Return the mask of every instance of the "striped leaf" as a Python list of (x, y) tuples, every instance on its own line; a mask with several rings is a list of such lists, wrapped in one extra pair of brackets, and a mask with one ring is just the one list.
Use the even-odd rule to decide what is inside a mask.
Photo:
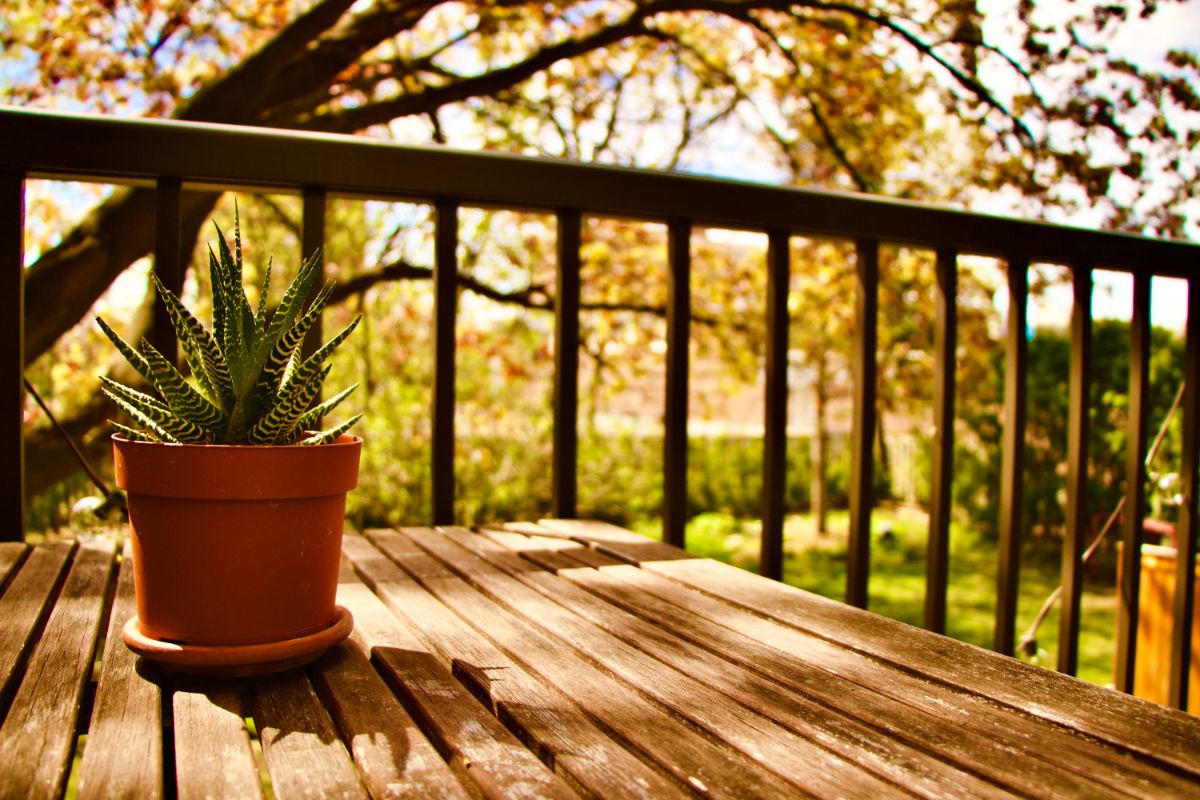
[(297, 444), (308, 446), (326, 444), (333, 441), (348, 430), (362, 418), (363, 414), (359, 413), (335, 427), (312, 435), (304, 439), (300, 440)]
[(97, 316), (96, 321), (101, 330), (117, 348), (130, 364), (145, 380), (152, 382), (151, 370), (144, 357), (125, 341), (101, 318)]
[[(219, 271), (225, 305), (225, 335), (220, 344), (232, 376), (235, 390), (239, 394), (247, 389), (248, 377), (253, 365), (255, 349), (254, 317), (242, 284), (242, 266), (240, 258), (235, 259), (221, 230), (214, 221), (218, 235)], [(240, 244), (240, 232), (235, 220), (235, 235)]]
[(152, 381), (169, 407), (182, 418), (206, 430), (214, 440), (221, 440), (228, 423), (228, 414), (211, 403), (199, 392), (147, 341), (143, 340), (142, 351), (152, 371)]
[(322, 364), (350, 334), (363, 318), (360, 313), (346, 327), (328, 341), (311, 356), (293, 369), (288, 371), (292, 374), (286, 373), (280, 389), (281, 394), (285, 391), (291, 382), (299, 377), (304, 381), (306, 375), (311, 373), (313, 367)]
[(304, 413), (318, 393), (332, 366), (324, 366), (314, 375), (294, 384), (288, 389), (281, 393), (272, 407), (247, 433), (247, 441), (251, 444), (276, 444), (285, 443), (286, 438), (296, 426), (296, 422)]
[(227, 304), (220, 266), (210, 244), (209, 251), (210, 285), (213, 298), (212, 306), (213, 332), (216, 341), (220, 346), (224, 345), (226, 334)]
[(266, 403), (278, 391), (287, 368), (311, 327), (319, 317), (332, 291), (332, 285), (327, 285), (318, 295), (300, 320), (294, 325), (283, 332), (264, 365), (256, 386), (256, 393)]
[(294, 282), (289, 286), (264, 333), (263, 337), (264, 351), (260, 357), (267, 356), (266, 347), (274, 348), (286, 329), (290, 328), (302, 310), (316, 277), (322, 272), (322, 254), (318, 248), (302, 265)]
[(212, 335), (152, 273), (156, 289), (167, 310), (179, 339), (190, 369), (200, 385), (201, 393), (214, 405), (223, 405), (232, 401), (232, 385), (225, 360)]
[(154, 442), (162, 441), (153, 434), (132, 428), (113, 421), (109, 419), (108, 426), (113, 432), (131, 441)]
[(305, 412), (296, 422), (296, 427), (293, 432), (294, 436), (298, 436), (307, 429), (311, 428), (318, 424), (323, 417), (328, 414), (335, 408), (358, 387), (356, 383), (315, 407)]
[(269, 257), (268, 262), (265, 269), (264, 280), (259, 296), (259, 300), (255, 314), (255, 328), (260, 337), (265, 333), (266, 327), (266, 317), (271, 279), (273, 259)]
[(180, 443), (205, 443), (204, 430), (173, 413), (170, 409), (151, 397), (114, 382), (102, 378), (102, 391), (121, 408), (163, 440)]

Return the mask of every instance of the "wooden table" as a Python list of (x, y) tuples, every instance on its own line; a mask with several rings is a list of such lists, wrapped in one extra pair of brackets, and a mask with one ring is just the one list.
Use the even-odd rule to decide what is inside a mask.
[(602, 524), (553, 521), (493, 531), (406, 529), (347, 536), (339, 600), (357, 619), (354, 636), (307, 669), (249, 681), (181, 679), (137, 661), (117, 634), (133, 610), (130, 570), (111, 542), (0, 545), (0, 797), (59, 796), (70, 783), (81, 797), (260, 797), (268, 784), (276, 797), (728, 797), (1200, 797), (1200, 720), (772, 582)]

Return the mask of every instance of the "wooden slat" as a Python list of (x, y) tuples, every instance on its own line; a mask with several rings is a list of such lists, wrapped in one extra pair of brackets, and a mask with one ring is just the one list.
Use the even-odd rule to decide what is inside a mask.
[(256, 680), (253, 695), (253, 711), (275, 797), (284, 800), (291, 798), (365, 798), (369, 796), (343, 742), (337, 735), (331, 719), (317, 697), (305, 673), (298, 669)]
[(927, 544), (924, 624), (926, 628), (944, 634), (946, 626), (946, 607), (949, 565), (949, 537), (952, 499), (957, 346), (957, 252), (942, 248), (936, 255), (936, 276), (933, 413), (934, 429), (933, 440), (929, 531)]
[(451, 769), (370, 663), (371, 647), (397, 647), (412, 635), (400, 630), (398, 622), (373, 593), (355, 577), (345, 557), (337, 600), (354, 615), (355, 627), (351, 638), (316, 662), (311, 669), (313, 683), (347, 746), (372, 798), (419, 798), (433, 800), (465, 800), (469, 796)]
[(783, 578), (783, 548), (784, 502), (787, 478), (787, 422), (789, 327), (788, 299), (790, 287), (790, 241), (786, 231), (776, 231), (769, 233), (767, 256), (767, 326), (763, 458), (762, 530), (760, 544), (760, 574), (778, 581)]
[(0, 270), (5, 275), (0, 294), (4, 298), (1, 316), (4, 321), (0, 334), (0, 363), (10, 365), (8, 410), (1, 412), (8, 421), (0, 429), (0, 474), (8, 476), (7, 498), (0, 513), (0, 541), (21, 541), (24, 536), (25, 473), (24, 468), (24, 433), (23, 428), (25, 393), (24, 386), (25, 273), (24, 264), (24, 175), (19, 172), (0, 171)]
[[(781, 797), (796, 796), (796, 790), (780, 779), (752, 768), (745, 759), (709, 740), (631, 687), (587, 662), (577, 652), (517, 621), (507, 611), (455, 577), (450, 577), (447, 568), (426, 554), (410, 554), (403, 551), (412, 543), (394, 534), (378, 540), (388, 555), (401, 558), (406, 570), (418, 572), (421, 583), (440, 600), (506, 652), (519, 656), (523, 667), (564, 693), (628, 747), (638, 750), (685, 786), (702, 787), (713, 797), (737, 798), (746, 796)], [(508, 674), (501, 661), (501, 669), (483, 671), (482, 677), (496, 677)], [(634, 783), (620, 796), (643, 794)], [(478, 633), (469, 633), (469, 642), (482, 640)], [(468, 662), (490, 668), (494, 661)], [(394, 605), (392, 610), (402, 614), (404, 606)]]
[(855, 311), (855, 334), (853, 359), (854, 379), (851, 476), (849, 492), (850, 514), (847, 566), (846, 602), (860, 608), (867, 608), (870, 564), (871, 511), (873, 506), (873, 451), (877, 416), (876, 401), (878, 322), (879, 242), (873, 240), (861, 240), (856, 243), (857, 289)]
[(0, 783), (6, 797), (59, 797), (64, 791), (75, 746), (84, 693), (89, 680), (115, 554), (114, 543), (100, 540), (79, 545), (71, 568), (41, 636), (30, 657), (27, 671), (0, 730)]
[[(469, 627), (374, 549), (350, 541), (347, 546), (358, 567), (391, 610), (432, 644), (441, 659), (490, 704), (531, 749), (537, 752), (572, 784), (596, 796), (682, 797), (685, 793), (659, 773), (651, 769), (600, 730), (578, 707), (552, 687), (544, 684)], [(496, 767), (503, 770), (527, 769), (504, 748), (471, 739), (450, 749), (471, 764), (470, 776), (479, 781), (480, 755), (491, 753)], [(394, 641), (386, 655), (393, 666), (415, 659), (423, 649), (410, 632), (408, 640)], [(416, 564), (427, 579), (458, 582), (430, 559), (419, 555)], [(405, 554), (406, 541), (386, 532), (371, 532), (395, 553)], [(507, 780), (529, 780), (499, 772), (486, 776), (485, 786), (502, 787)], [(443, 740), (450, 744), (479, 728), (467, 727)], [(430, 691), (412, 694), (413, 701), (425, 697), (429, 714), (441, 705), (429, 706)], [(500, 626), (505, 617), (488, 617), (489, 626)], [(435, 722), (440, 730), (454, 731), (450, 725)], [(415, 561), (404, 555), (411, 568)], [(417, 555), (411, 546), (406, 552)]]
[(555, 312), (555, 362), (553, 411), (554, 415), (551, 507), (555, 516), (561, 518), (575, 518), (577, 501), (579, 328), (580, 324), (581, 266), (580, 257), (582, 214), (576, 209), (559, 209), (557, 216), (557, 258)]
[[(1008, 797), (1012, 794), (946, 763), (942, 751), (935, 757), (926, 752), (944, 741), (959, 743), (963, 738), (959, 724), (927, 725), (906, 703), (882, 700), (873, 693), (801, 659), (781, 660), (778, 651), (707, 621), (695, 607), (666, 602), (652, 596), (634, 581), (620, 580), (632, 573), (646, 574), (634, 566), (618, 565), (613, 573), (582, 568), (570, 555), (549, 550), (525, 551), (523, 556), (549, 570), (563, 570), (557, 575), (523, 569), (515, 555), (476, 535), (447, 531), (453, 540), (550, 598), (667, 664), (837, 755), (922, 797), (936, 798), (945, 796)], [(905, 735), (899, 737), (861, 722), (825, 702), (831, 697), (856, 711), (890, 705), (893, 725)], [(992, 747), (1012, 758), (1012, 748)], [(598, 561), (614, 563), (597, 553)], [(726, 605), (717, 615), (733, 610)]]
[(26, 661), (36, 641), (35, 637), (48, 616), (68, 566), (72, 548), (68, 543), (58, 542), (32, 548), (0, 598), (0, 721), (16, 689)]
[(1075, 676), (1078, 666), (1081, 604), (1085, 572), (1083, 554), (1090, 525), (1089, 510), (1086, 503), (1088, 484), (1089, 401), (1091, 385), (1092, 316), (1091, 312), (1092, 272), (1088, 267), (1078, 266), (1073, 269), (1074, 301), (1071, 322), (1071, 362), (1068, 421), (1067, 515), (1062, 554), (1062, 595), (1060, 601), (1058, 657), (1058, 671)]
[(171, 704), (174, 727), (174, 767), (177, 797), (181, 800), (201, 800), (220, 797), (259, 798), (263, 797), (262, 782), (245, 720), (247, 713), (238, 686), (230, 681), (190, 681), (183, 679), (174, 682)]
[[(308, 186), (303, 191), (301, 246), (300, 259), (307, 259), (319, 250), (324, 251), (326, 238), (327, 194), (323, 187)], [(319, 317), (308, 330), (302, 345), (302, 353), (306, 358), (316, 352), (323, 342), (323, 329), (322, 322)], [(314, 283), (309, 296), (310, 302), (321, 290), (325, 280), (319, 279)], [(315, 397), (313, 404), (319, 403), (320, 399)], [(319, 421), (314, 427), (320, 429)]]
[(1195, 603), (1195, 569), (1200, 528), (1200, 418), (1200, 279), (1194, 278), (1188, 283), (1188, 310), (1184, 370), (1185, 392), (1182, 405), (1183, 413), (1180, 477), (1183, 498), (1177, 530), (1177, 551), (1170, 679), (1168, 701), (1175, 708), (1188, 709), (1190, 690), (1200, 687), (1189, 687), (1192, 650), (1196, 643), (1192, 641)]
[(663, 541), (678, 547), (684, 547), (687, 518), (688, 405), (689, 385), (691, 292), (690, 287), (690, 244), (692, 225), (689, 220), (672, 220), (668, 225), (668, 256), (667, 343), (665, 389), (663, 474)]
[[(431, 531), (405, 530), (416, 542), (503, 608), (557, 641), (557, 650), (567, 646), (633, 686), (755, 762), (757, 779), (781, 777), (796, 784), (792, 790), (778, 789), (794, 795), (796, 789), (819, 796), (896, 793), (898, 788), (738, 703), (712, 686), (713, 672), (695, 673), (702, 668), (698, 659), (689, 661), (684, 671), (677, 671), (493, 567), (441, 534)], [(524, 643), (512, 650), (536, 665), (541, 665)], [(570, 687), (573, 679), (568, 675), (554, 679), (557, 686)], [(675, 640), (664, 644), (669, 649), (682, 644)], [(457, 596), (452, 602), (457, 609), (463, 600)], [(623, 612), (615, 612), (625, 617), (625, 624), (634, 624)], [(743, 793), (755, 794), (755, 790), (744, 788)]]
[(1022, 516), (1024, 467), (1026, 404), (1028, 259), (1022, 256), (1011, 256), (1007, 264), (1007, 280), (1009, 299), (1006, 338), (1004, 416), (1002, 439), (1002, 471), (1001, 475), (996, 609), (994, 619), (993, 650), (1005, 655), (1013, 655), (1019, 587), (1020, 554), (1023, 525)]
[(10, 575), (14, 573), (18, 564), (24, 559), (30, 548), (25, 544), (18, 542), (0, 542), (0, 597), (4, 592)]
[(1200, 753), (1194, 744), (1200, 740), (1200, 719), (1006, 657), (791, 587), (762, 579), (730, 565), (704, 558), (641, 559), (647, 539), (603, 522), (545, 520), (541, 523), (552, 531), (583, 541), (598, 543), (651, 571), (723, 599), (727, 602), (908, 670), (1046, 721), (1108, 743), (1151, 764), (1165, 765), (1194, 781), (1200, 779)]
[[(182, 212), (182, 180), (177, 177), (159, 177), (156, 185), (155, 206), (156, 210), (155, 227), (154, 272), (168, 290), (177, 295), (181, 293), (185, 268), (181, 230)], [(177, 356), (177, 337), (165, 305), (158, 298), (154, 305), (152, 326), (148, 337), (152, 343), (171, 363), (175, 363)]]
[(1148, 424), (1151, 308), (1150, 303), (1151, 281), (1148, 272), (1133, 276), (1133, 308), (1130, 326), (1130, 362), (1125, 481), (1125, 504), (1122, 523), (1121, 552), (1121, 580), (1118, 588), (1117, 631), (1117, 651), (1114, 669), (1114, 685), (1118, 690), (1133, 693), (1137, 643), (1137, 624), (1140, 589), (1142, 528), (1146, 510), (1145, 482), (1146, 478), (1145, 456), (1148, 438)]
[(137, 658), (123, 643), (121, 631), (125, 624), (136, 612), (134, 589), (131, 540), (127, 539), (123, 548), (120, 573), (109, 622), (87, 741), (80, 770), (78, 797), (82, 800), (116, 798), (157, 798), (163, 796), (163, 735), (161, 711), (162, 701), (159, 685), (137, 674)]
[(454, 519), (455, 477), (456, 353), (458, 204), (450, 199), (437, 202), (435, 210), (434, 308), (434, 370), (431, 412), (432, 428), (431, 464), (432, 524), (452, 524)]
[[(798, 630), (773, 622), (643, 569), (619, 564), (592, 549), (537, 538), (524, 544), (514, 541), (524, 536), (487, 533), (507, 546), (520, 548), (524, 556), (659, 627), (673, 631), (691, 642), (808, 697), (856, 722), (825, 722), (836, 737), (825, 746), (840, 747), (866, 762), (876, 757), (881, 774), (904, 776), (903, 786), (934, 796), (979, 796), (988, 792), (958, 771), (972, 772), (1023, 794), (1064, 796), (1084, 792), (1094, 797), (1131, 792), (1142, 797), (1187, 794), (1192, 783), (1153, 769), (1117, 749), (1080, 737), (977, 697), (916, 676)], [(766, 711), (782, 721), (802, 719), (802, 724), (821, 732), (821, 713), (789, 718), (781, 703)], [(743, 690), (736, 676), (719, 676), (716, 681), (729, 680), (731, 696)], [(640, 642), (646, 638), (629, 627), (625, 629)], [(1010, 769), (1015, 760), (1023, 764), (1020, 771)], [(584, 563), (597, 570), (574, 569)]]

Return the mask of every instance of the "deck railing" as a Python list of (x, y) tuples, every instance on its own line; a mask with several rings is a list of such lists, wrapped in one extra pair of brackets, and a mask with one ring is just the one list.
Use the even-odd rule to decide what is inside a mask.
[[(0, 339), (11, 382), (0, 446), (5, 474), (22, 476), (23, 197), (26, 178), (97, 180), (156, 187), (155, 268), (169, 285), (180, 285), (184, 268), (180, 238), (181, 196), (186, 188), (292, 191), (304, 197), (303, 247), (306, 253), (323, 243), (326, 200), (332, 196), (423, 202), (435, 208), (432, 521), (453, 524), (457, 216), (463, 205), (552, 212), (558, 225), (552, 516), (576, 516), (577, 404), (581, 225), (585, 214), (666, 223), (669, 250), (664, 465), (664, 531), (667, 542), (684, 545), (689, 361), (690, 233), (698, 225), (755, 231), (767, 234), (767, 336), (761, 570), (777, 580), (782, 574), (787, 392), (789, 237), (803, 235), (851, 240), (856, 248), (857, 285), (847, 603), (867, 605), (876, 399), (876, 357), (880, 244), (917, 246), (937, 252), (934, 434), (925, 613), (927, 628), (945, 630), (956, 364), (956, 288), (960, 254), (995, 256), (1007, 264), (1008, 307), (995, 649), (1011, 655), (1015, 638), (1025, 432), (1027, 272), (1034, 262), (1065, 265), (1073, 277), (1066, 532), (1063, 555), (1059, 669), (1074, 674), (1078, 652), (1085, 514), (1092, 274), (1099, 267), (1133, 274), (1128, 471), (1118, 623), (1117, 688), (1132, 691), (1139, 589), (1139, 535), (1144, 517), (1151, 276), (1170, 276), (1188, 280), (1182, 480), (1186, 499), (1181, 513), (1170, 700), (1186, 708), (1196, 562), (1198, 417), (1200, 413), (1200, 246), (985, 216), (878, 198), (520, 157), (402, 146), (360, 138), (216, 125), (72, 116), (0, 108), (0, 263), (6, 264)], [(17, 482), (4, 503), (0, 538), (21, 535), (23, 487)], [(169, 325), (157, 324), (155, 336), (170, 336)], [(175, 348), (168, 337), (159, 349)]]

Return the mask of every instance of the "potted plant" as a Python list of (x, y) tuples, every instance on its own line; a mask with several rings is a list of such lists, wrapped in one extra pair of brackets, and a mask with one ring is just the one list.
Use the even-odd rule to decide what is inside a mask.
[(212, 330), (205, 328), (155, 276), (155, 286), (168, 311), (190, 373), (190, 379), (145, 339), (135, 350), (99, 317), (98, 325), (158, 396), (101, 377), (103, 392), (136, 423), (134, 428), (112, 421), (116, 483), (128, 494), (137, 614), (124, 628), (125, 642), (138, 654), (183, 671), (250, 675), (305, 663), (350, 634), (350, 613), (335, 603), (346, 493), (356, 485), (362, 439), (345, 433), (362, 414), (324, 431), (311, 430), (356, 388), (352, 386), (315, 405), (331, 366), (324, 363), (358, 323), (358, 317), (307, 358), (300, 345), (328, 301), (332, 287), (327, 284), (304, 306), (322, 270), (319, 250), (307, 260), (273, 312), (268, 309), (270, 263), (254, 310), (244, 291), (240, 225), (235, 213), (233, 250), (217, 226), (218, 252), (209, 249), (212, 296)]

